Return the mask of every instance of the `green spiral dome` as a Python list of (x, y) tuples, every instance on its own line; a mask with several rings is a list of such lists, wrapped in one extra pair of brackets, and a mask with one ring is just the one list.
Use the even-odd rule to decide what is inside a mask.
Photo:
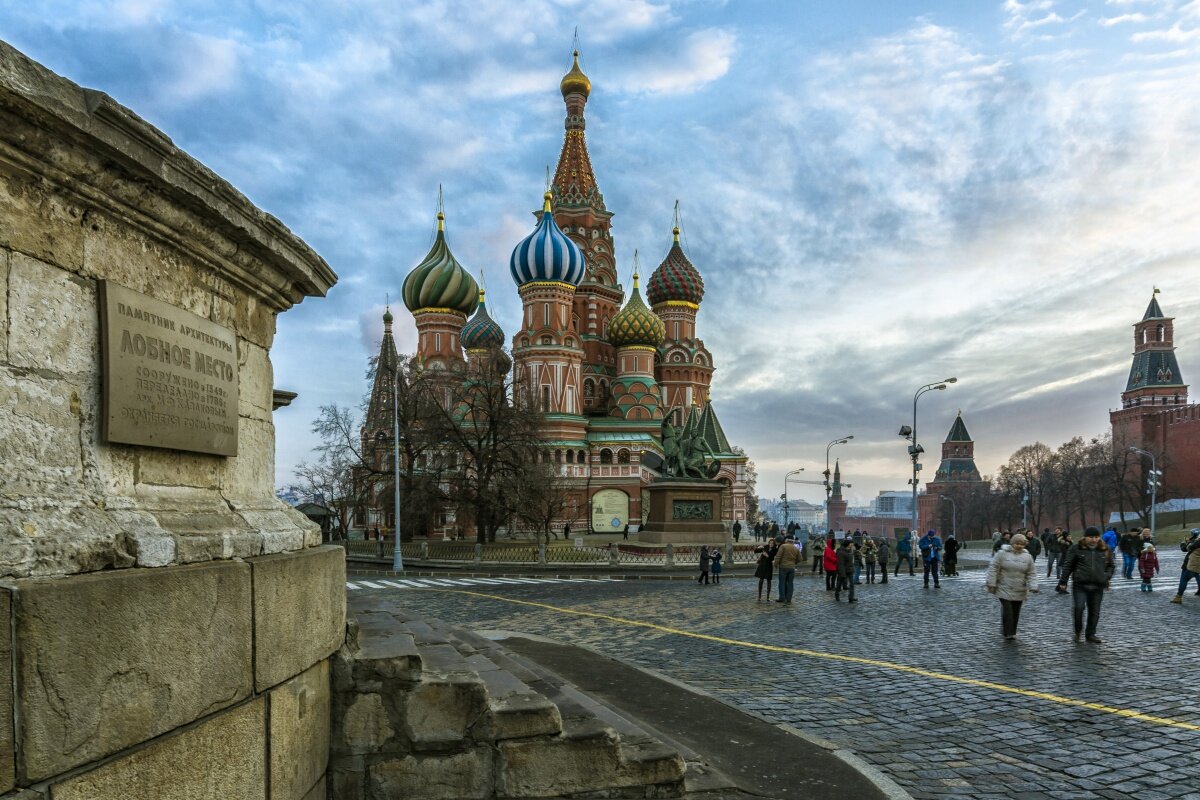
[(660, 317), (647, 307), (641, 297), (638, 285), (638, 278), (635, 273), (633, 292), (625, 307), (611, 320), (608, 330), (608, 339), (613, 346), (618, 347), (639, 345), (656, 348), (664, 341), (666, 332), (664, 323)]
[(406, 277), (403, 287), (403, 300), (408, 309), (414, 313), (422, 309), (450, 309), (469, 315), (475, 311), (478, 301), (478, 285), (465, 268), (455, 259), (446, 242), (444, 230), (444, 214), (438, 212), (438, 229), (435, 241), (428, 254)]

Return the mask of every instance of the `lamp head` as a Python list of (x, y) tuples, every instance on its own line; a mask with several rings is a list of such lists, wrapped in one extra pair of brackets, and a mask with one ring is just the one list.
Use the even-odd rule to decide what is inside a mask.
[(945, 383), (949, 384), (953, 384), (957, 382), (957, 378), (955, 377), (950, 377), (952, 378), (945, 379), (944, 382)]
[(947, 384), (943, 383), (933, 387), (937, 390), (943, 390), (947, 389)]
[(911, 427), (907, 425), (902, 425), (899, 431), (899, 435), (902, 437), (907, 438), (911, 437), (913, 431)]

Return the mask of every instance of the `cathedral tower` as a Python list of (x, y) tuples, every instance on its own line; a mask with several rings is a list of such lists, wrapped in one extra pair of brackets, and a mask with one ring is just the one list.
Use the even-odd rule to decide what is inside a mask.
[(606, 414), (611, 398), (609, 387), (615, 375), (615, 352), (608, 340), (608, 327), (620, 308), (624, 293), (618, 283), (611, 224), (612, 213), (607, 210), (593, 171), (585, 137), (586, 122), (584, 112), (592, 88), (590, 80), (580, 69), (578, 50), (573, 53), (573, 65), (559, 85), (566, 107), (564, 142), (551, 185), (553, 215), (558, 225), (580, 248), (585, 257), (586, 271), (573, 300), (571, 314), (584, 351), (582, 370), (584, 374), (584, 412)]
[(654, 375), (654, 365), (657, 349), (665, 337), (665, 327), (663, 322), (641, 299), (635, 253), (632, 294), (626, 306), (612, 320), (609, 330), (609, 340), (617, 353), (617, 376), (612, 385), (612, 402), (610, 415), (629, 421), (653, 421), (656, 432), (664, 414), (660, 391)]
[(712, 356), (696, 333), (696, 320), (704, 292), (703, 278), (684, 253), (680, 244), (678, 221), (673, 230), (673, 243), (666, 257), (652, 275), (647, 286), (647, 296), (655, 313), (664, 321), (666, 338), (660, 347), (657, 375), (667, 409), (673, 414), (679, 410), (675, 424), (682, 424), (695, 408), (702, 411), (708, 400), (708, 393), (713, 371)]
[(446, 241), (443, 211), (437, 212), (437, 230), (434, 243), (427, 255), (406, 277), (403, 287), (403, 298), (406, 306), (413, 314), (418, 332), (418, 354), (423, 364), (439, 369), (448, 369), (463, 365), (463, 358), (460, 340), (462, 329), (469, 315), (474, 312), (478, 301), (478, 287), (475, 281), (453, 256)]

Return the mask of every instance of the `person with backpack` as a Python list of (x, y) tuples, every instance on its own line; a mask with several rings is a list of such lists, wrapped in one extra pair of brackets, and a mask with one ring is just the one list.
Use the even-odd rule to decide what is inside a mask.
[(957, 554), (961, 546), (952, 532), (946, 539), (943, 549), (943, 571), (946, 576), (957, 576)]
[(932, 529), (920, 541), (919, 545), (924, 568), (924, 587), (928, 589), (931, 572), (935, 588), (940, 588), (938, 569), (943, 549), (942, 541)]
[(898, 538), (896, 546), (897, 563), (895, 568), (894, 577), (898, 576), (902, 561), (907, 563), (910, 577), (914, 575), (913, 567), (912, 554), (911, 536), (908, 533), (901, 538)]
[(852, 539), (848, 537), (843, 539), (837, 553), (835, 600), (840, 602), (840, 593), (843, 588), (848, 588), (849, 594), (848, 602), (852, 603), (856, 602), (853, 577), (855, 556)]

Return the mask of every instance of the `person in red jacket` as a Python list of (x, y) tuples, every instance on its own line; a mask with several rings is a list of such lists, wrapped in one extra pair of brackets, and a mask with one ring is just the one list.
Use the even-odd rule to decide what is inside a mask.
[(1154, 545), (1146, 541), (1138, 558), (1138, 570), (1142, 579), (1141, 592), (1153, 592), (1152, 581), (1155, 574), (1159, 572), (1159, 563)]
[(823, 565), (826, 582), (826, 591), (834, 591), (836, 587), (838, 562), (837, 561), (836, 540), (831, 536), (827, 541), (823, 556)]

